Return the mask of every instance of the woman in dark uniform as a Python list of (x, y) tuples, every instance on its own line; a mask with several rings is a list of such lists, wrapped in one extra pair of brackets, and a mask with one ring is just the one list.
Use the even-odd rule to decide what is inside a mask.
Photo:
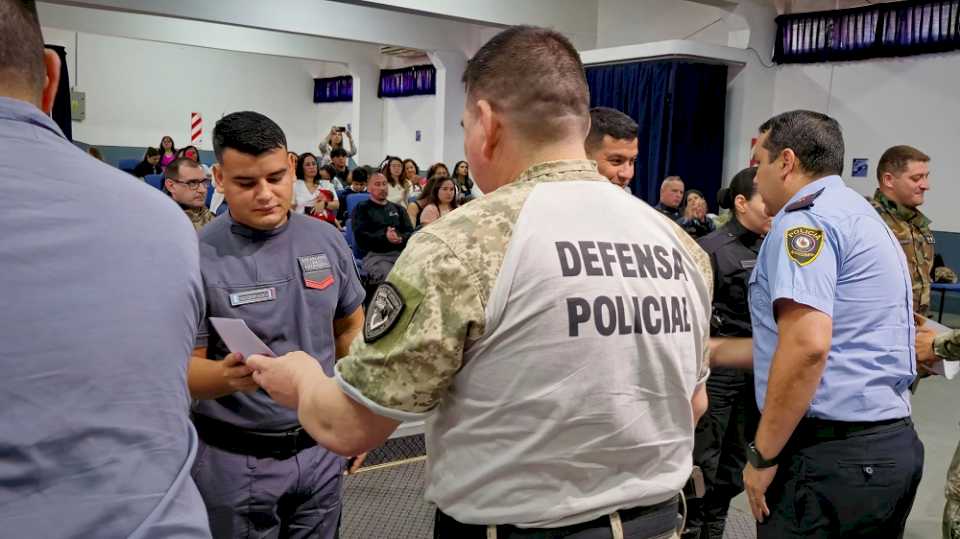
[[(746, 370), (715, 368), (706, 382), (710, 407), (697, 426), (695, 437), (694, 462), (704, 473), (706, 492), (703, 498), (691, 501), (687, 527), (683, 538), (722, 539), (730, 500), (743, 490), (741, 474), (745, 463), (745, 445), (752, 438), (758, 419), (752, 374)], [(726, 225), (698, 240), (699, 244), (710, 255), (714, 276), (714, 298), (711, 337), (751, 337), (751, 322), (748, 305), (748, 281), (754, 267), (763, 236), (770, 229), (771, 219), (766, 214), (763, 201), (755, 185), (756, 168), (749, 168), (737, 173), (729, 186), (718, 193), (720, 207), (731, 210), (732, 217)]]

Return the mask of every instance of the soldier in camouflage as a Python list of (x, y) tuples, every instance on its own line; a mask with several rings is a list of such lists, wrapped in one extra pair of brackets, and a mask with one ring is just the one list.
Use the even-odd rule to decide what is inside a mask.
[(709, 372), (707, 357), (712, 278), (708, 257), (679, 227), (601, 176), (585, 155), (589, 99), (582, 63), (569, 40), (552, 30), (516, 26), (497, 35), (469, 61), (464, 77), (468, 100), (463, 119), (466, 158), (485, 197), (459, 209), (414, 235), (387, 279), (374, 293), (362, 336), (337, 365), (335, 378), (326, 377), (304, 353), (278, 358), (250, 357), (255, 379), (280, 403), (297, 408), (302, 424), (316, 441), (344, 455), (382, 443), (401, 421), (427, 419), (427, 499), (437, 504), (435, 537), (513, 537), (519, 528), (549, 528), (570, 539), (618, 536), (632, 539), (677, 537), (679, 492), (691, 473), (694, 423), (706, 408), (704, 382)]
[[(941, 265), (934, 251), (935, 240), (929, 226), (931, 221), (918, 210), (929, 187), (929, 156), (911, 146), (894, 146), (885, 151), (878, 164), (877, 173), (880, 184), (871, 202), (899, 240), (904, 250), (912, 278), (914, 311), (925, 317), (930, 305), (930, 282), (957, 282), (957, 276), (951, 269)], [(941, 360), (960, 360), (960, 329), (937, 334), (929, 328), (918, 327), (916, 349), (918, 363), (922, 366)], [(960, 539), (960, 444), (958, 446), (948, 471), (945, 490), (946, 502), (943, 517), (943, 539)]]
[(182, 157), (170, 163), (165, 170), (164, 187), (174, 201), (182, 208), (197, 232), (216, 217), (208, 210), (205, 204), (207, 191), (210, 187), (210, 180), (206, 178), (202, 166), (190, 158)]
[(942, 264), (935, 264), (934, 237), (930, 227), (930, 221), (918, 208), (923, 204), (925, 192), (929, 189), (929, 156), (911, 146), (894, 146), (885, 151), (878, 164), (877, 173), (879, 185), (871, 202), (880, 215), (899, 240), (907, 259), (913, 286), (914, 311), (925, 316), (930, 304), (930, 281), (955, 283), (958, 279), (954, 272)]

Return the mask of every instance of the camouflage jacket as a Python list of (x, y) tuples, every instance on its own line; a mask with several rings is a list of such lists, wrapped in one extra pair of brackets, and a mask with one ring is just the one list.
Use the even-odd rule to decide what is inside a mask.
[(216, 216), (205, 207), (198, 208), (184, 208), (184, 212), (188, 216), (196, 231), (200, 231), (203, 227), (215, 218)]
[(910, 272), (913, 290), (913, 305), (915, 313), (926, 314), (930, 304), (931, 273), (934, 261), (934, 237), (929, 227), (930, 220), (918, 210), (905, 207), (889, 199), (878, 189), (875, 193), (871, 203), (899, 241), (904, 251)]
[[(451, 213), (414, 235), (397, 261), (387, 280), (401, 295), (405, 305), (390, 330), (370, 343), (361, 338), (354, 340), (349, 355), (338, 362), (338, 374), (367, 398), (389, 409), (412, 413), (423, 413), (431, 410), (441, 402), (463, 362), (463, 353), (485, 333), (485, 309), (501, 269), (518, 216), (534, 187), (541, 182), (577, 180), (606, 181), (596, 171), (595, 163), (587, 161), (555, 161), (532, 166), (512, 182)], [(708, 281), (708, 289), (712, 290), (712, 274), (709, 258), (678, 226), (674, 229), (695, 258), (698, 269)], [(367, 317), (374, 321), (381, 318), (372, 305)]]

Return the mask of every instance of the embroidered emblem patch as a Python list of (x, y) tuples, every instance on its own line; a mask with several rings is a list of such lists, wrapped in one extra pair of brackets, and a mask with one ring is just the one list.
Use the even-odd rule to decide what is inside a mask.
[(788, 256), (802, 267), (813, 262), (821, 252), (824, 235), (823, 230), (805, 227), (794, 227), (785, 232), (786, 247)]
[(364, 323), (364, 339), (367, 344), (375, 341), (390, 331), (399, 319), (405, 307), (403, 299), (396, 287), (387, 282), (380, 285), (376, 290), (369, 306)]
[(318, 289), (322, 290), (328, 287), (334, 283), (331, 265), (326, 255), (322, 254), (313, 255), (298, 257), (298, 262), (301, 268), (304, 285), (308, 288)]

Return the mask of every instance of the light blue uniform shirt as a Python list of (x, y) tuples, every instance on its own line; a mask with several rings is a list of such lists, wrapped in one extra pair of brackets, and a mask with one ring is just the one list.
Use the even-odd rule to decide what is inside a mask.
[(0, 228), (4, 233), (0, 246), (0, 340), (3, 350), (0, 384), (0, 538), (157, 538), (198, 539), (211, 537), (203, 501), (190, 474), (199, 442), (188, 416), (187, 366), (204, 303), (196, 233), (182, 210), (170, 198), (131, 176), (90, 157), (69, 142), (51, 119), (26, 102), (0, 96)]
[(905, 258), (899, 243), (865, 198), (846, 186), (840, 176), (829, 176), (810, 183), (799, 191), (774, 218), (771, 229), (762, 246), (750, 283), (749, 299), (753, 329), (753, 351), (756, 399), (761, 411), (764, 406), (771, 363), (778, 342), (778, 330), (772, 305), (779, 299), (789, 299), (828, 314), (833, 320), (832, 341), (825, 369), (806, 416), (837, 421), (877, 421), (907, 417), (911, 412), (909, 387), (916, 376), (911, 284)]

